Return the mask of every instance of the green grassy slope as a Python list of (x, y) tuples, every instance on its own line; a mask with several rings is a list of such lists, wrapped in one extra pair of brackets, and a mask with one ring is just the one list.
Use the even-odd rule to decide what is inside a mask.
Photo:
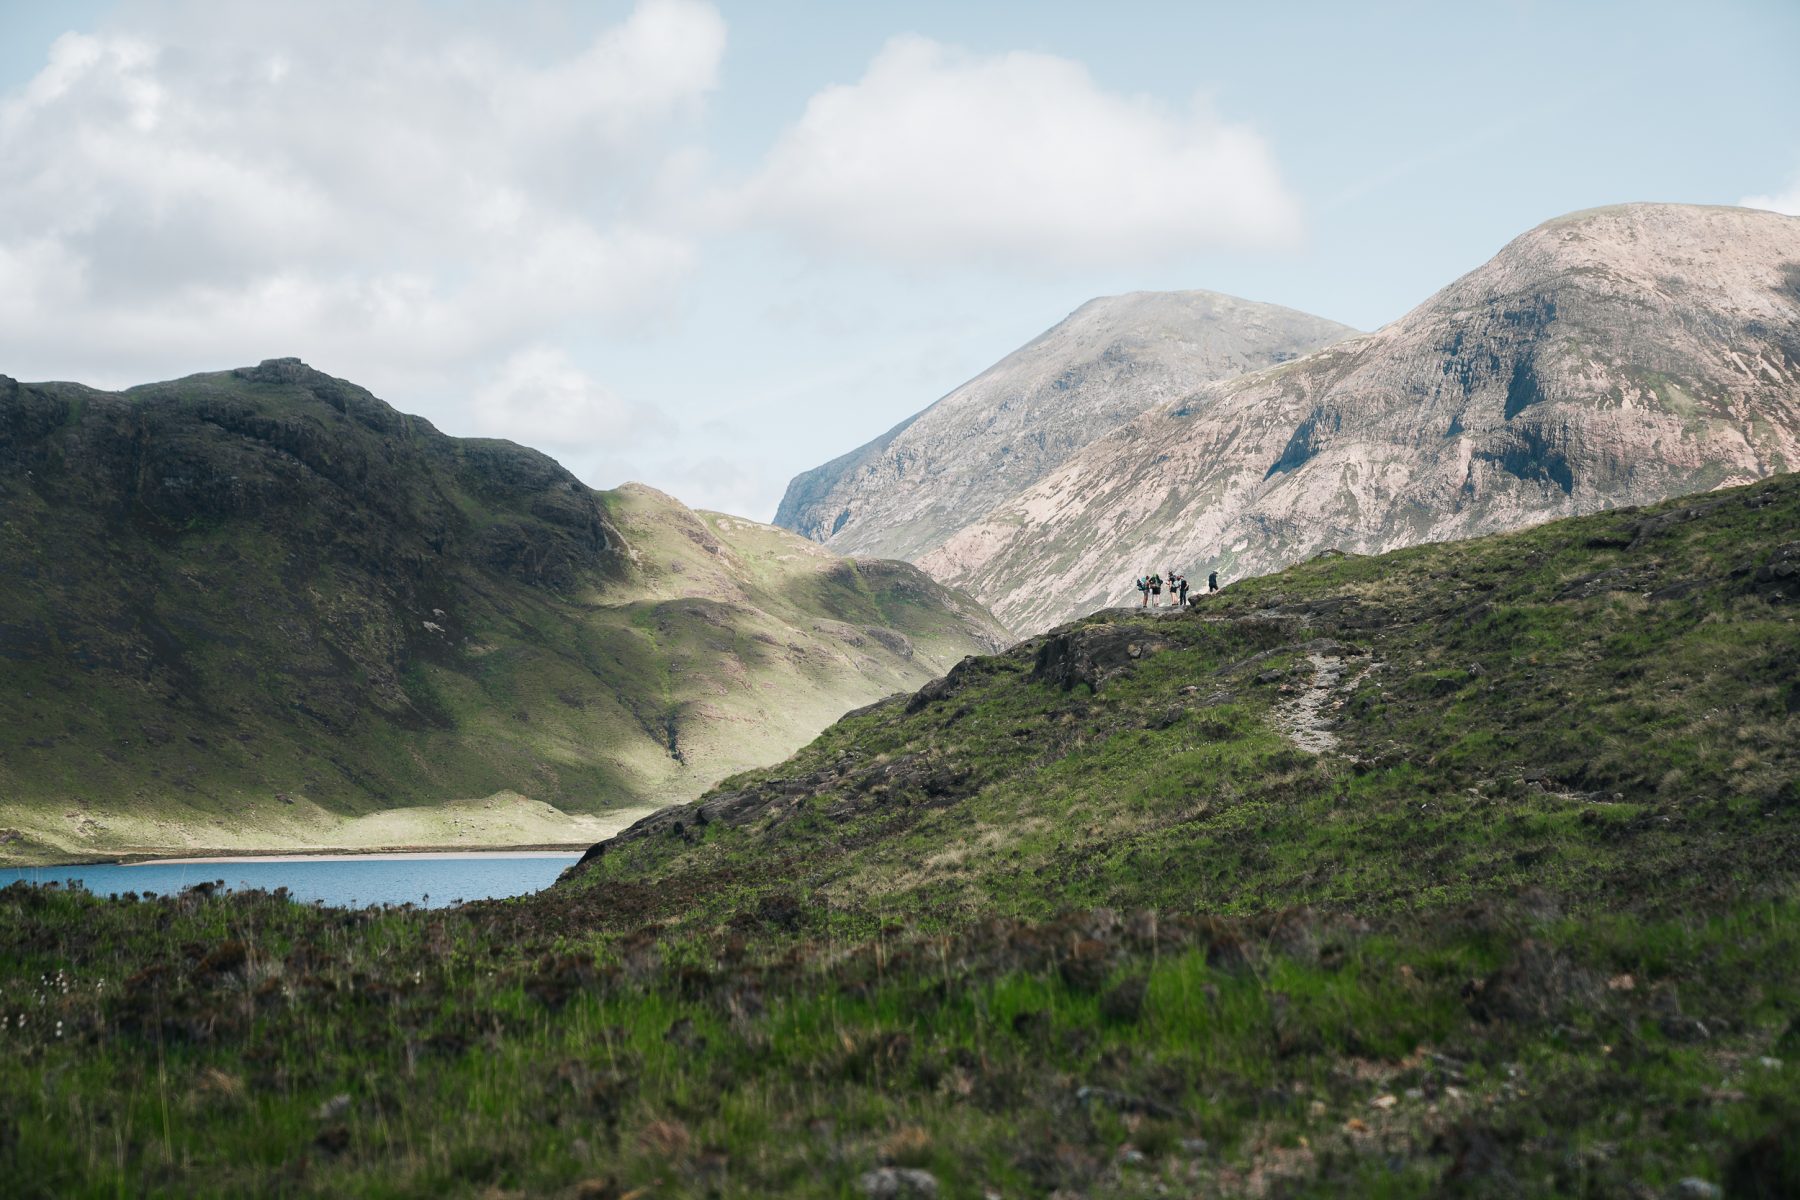
[(610, 841), (564, 884), (535, 896), (441, 912), (332, 913), (265, 895), (101, 898), (15, 887), (0, 898), (0, 1174), (26, 1195), (719, 1196), (1788, 1196), (1800, 1193), (1800, 548), (1800, 476), (1728, 492), (1371, 559), (1331, 557), (1233, 587), (1190, 614), (1107, 613), (958, 669), (912, 696), (842, 720), (781, 767), (747, 773)]
[[(643, 915), (704, 929), (768, 888), (795, 889), (847, 931), (867, 931), (894, 915), (949, 926), (992, 913), (1041, 918), (1066, 905), (1195, 907), (1231, 913), (1294, 903), (1378, 911), (1447, 905), (1538, 886), (1597, 903), (1675, 901), (1789, 886), (1800, 806), (1800, 477), (1748, 489), (1544, 526), (1517, 534), (1362, 558), (1335, 555), (1232, 587), (1186, 613), (1109, 612), (962, 667), (919, 698), (842, 721), (786, 764), (726, 781), (698, 812), (666, 812), (606, 846), (582, 871), (581, 882), (611, 888), (657, 880)], [(1314, 699), (1338, 748), (1321, 756), (1297, 748), (1284, 726)], [(1321, 673), (1315, 657), (1337, 680), (1309, 698)]]
[[(922, 681), (1005, 636), (978, 606), (907, 569), (846, 563), (755, 523), (696, 513), (646, 488), (596, 494), (545, 456), (510, 443), (448, 438), (353, 386), (287, 360), (110, 395), (75, 386), (0, 384), (0, 735), (0, 856), (23, 859), (155, 849), (423, 843), (577, 841), (617, 826), (614, 813), (691, 797), (724, 774), (781, 756), (847, 709)], [(465, 821), (443, 805), (491, 797), (485, 811), (518, 818)]]

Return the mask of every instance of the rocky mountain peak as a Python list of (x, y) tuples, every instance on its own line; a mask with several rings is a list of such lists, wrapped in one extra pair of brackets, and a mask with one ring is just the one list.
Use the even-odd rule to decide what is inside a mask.
[(1090, 442), (1149, 409), (1212, 381), (1293, 358), (1354, 332), (1347, 327), (1286, 308), (1203, 291), (1137, 292), (1091, 300), (1048, 331), (873, 442), (793, 480), (777, 514), (776, 522), (840, 552), (907, 558), (928, 553), (989, 507), (1032, 484)]
[(1792, 470), (1800, 455), (1800, 219), (1754, 210), (1638, 203), (1578, 213), (1544, 223), (1508, 243), (1496, 256), (1384, 328), (1278, 366), (1198, 388), (1097, 441), (919, 561), (940, 578), (966, 585), (1021, 632), (1130, 596), (1132, 564), (1151, 560), (1234, 577), (1264, 573), (1328, 549), (1364, 552), (1474, 535), (1623, 504), (1637, 504)]
[(316, 371), (298, 357), (285, 357), (264, 359), (255, 367), (241, 367), (233, 370), (232, 374), (238, 378), (257, 383), (305, 383), (322, 376), (321, 372)]
[(1430, 303), (1442, 305), (1528, 287), (1565, 287), (1614, 297), (1628, 290), (1750, 314), (1774, 314), (1793, 303), (1799, 262), (1794, 259), (1793, 245), (1800, 218), (1759, 210), (1718, 206), (1636, 203), (1585, 210), (1547, 221), (1512, 240), (1487, 263), (1442, 291)]

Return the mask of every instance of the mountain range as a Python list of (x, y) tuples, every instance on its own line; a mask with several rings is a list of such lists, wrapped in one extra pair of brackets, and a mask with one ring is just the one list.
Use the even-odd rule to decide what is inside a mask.
[(785, 762), (737, 776), (598, 845), (555, 886), (510, 900), (355, 911), (207, 884), (164, 895), (0, 887), (1, 1165), (10, 1195), (352, 1196), (711, 1197), (1290, 1197), (1790, 1197), (1800, 1194), (1800, 679), (1800, 474), (1725, 492), (1370, 557), (1327, 556), (1231, 587), (1208, 610), (1103, 613), (962, 664), (916, 692), (847, 716)]
[(1033, 484), (1092, 441), (1143, 413), (1206, 383), (1292, 359), (1356, 332), (1347, 326), (1286, 308), (1204, 291), (1140, 292), (1089, 301), (1059, 324), (881, 437), (791, 481), (774, 521), (841, 552), (913, 559), (941, 545), (969, 522)]
[[(936, 678), (967, 655), (1132, 596), (1132, 577), (1151, 570), (1253, 577), (1330, 550), (1359, 554), (1453, 539), (1753, 480), (1800, 466), (1800, 219), (1744, 209), (1628, 204), (1547, 221), (1394, 323), (1367, 335), (1296, 312), (1205, 293), (1139, 294), (1097, 301), (883, 438), (794, 481), (779, 517), (796, 532), (686, 506), (641, 484), (594, 492), (545, 455), (504, 441), (455, 438), (295, 359), (115, 392), (0, 379), (0, 721), (0, 854), (23, 858), (155, 850), (587, 841), (650, 807), (691, 799), (725, 776), (780, 759), (845, 711)], [(918, 564), (838, 556), (846, 549), (905, 556)]]
[(903, 563), (841, 558), (781, 529), (718, 513), (696, 512), (645, 486), (594, 492), (545, 455), (505, 441), (454, 439), (346, 382), (287, 359), (118, 392), (0, 379), (0, 544), (0, 852), (12, 857), (80, 856), (148, 849), (564, 843), (597, 835), (644, 808), (691, 797), (725, 774), (782, 757), (847, 709), (934, 677), (967, 654), (1004, 645), (1006, 633), (979, 605)]
[(1518, 527), (1558, 517), (1748, 481), (1800, 465), (1800, 218), (1747, 209), (1637, 203), (1570, 214), (1526, 232), (1486, 263), (1379, 331), (1340, 340), (1290, 361), (1199, 385), (1092, 439), (1028, 486), (982, 512), (968, 511), (937, 545), (910, 544), (901, 552), (944, 582), (969, 589), (1015, 630), (1027, 631), (1134, 598), (1133, 578), (1149, 571), (1219, 572), (1227, 580), (1268, 572), (1327, 550), (1364, 553)]
[[(1250, 576), (1189, 609), (1102, 610), (1014, 642), (973, 598), (904, 563), (843, 557), (792, 532), (684, 505), (641, 484), (594, 492), (545, 456), (507, 442), (456, 439), (294, 359), (119, 392), (0, 379), (0, 854), (29, 859), (183, 847), (438, 845), (599, 838), (553, 887), (501, 901), (345, 910), (202, 882), (176, 892), (0, 887), (0, 1178), (29, 1194), (629, 1196), (1800, 1196), (1800, 473), (1795, 473), (1797, 222), (1728, 210), (1633, 206), (1551, 221), (1388, 328), (1190, 391), (1113, 426), (920, 559), (997, 594), (1021, 626), (1116, 599), (1136, 570), (1210, 562)], [(1004, 431), (971, 424), (964, 464)], [(921, 505), (908, 535), (958, 515)]]

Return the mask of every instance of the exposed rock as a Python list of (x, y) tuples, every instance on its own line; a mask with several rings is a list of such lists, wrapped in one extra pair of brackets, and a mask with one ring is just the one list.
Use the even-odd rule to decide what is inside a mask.
[(1122, 1113), (1152, 1116), (1161, 1119), (1174, 1119), (1180, 1116), (1179, 1111), (1159, 1101), (1105, 1087), (1083, 1086), (1076, 1090), (1076, 1101), (1083, 1106), (1098, 1104)]
[(1622, 592), (1637, 591), (1642, 581), (1631, 572), (1623, 569), (1610, 569), (1572, 579), (1558, 594), (1558, 599), (1584, 599), (1612, 592)]
[(851, 710), (845, 713), (842, 719), (846, 719), (868, 715), (882, 711), (892, 706), (903, 705), (909, 701), (911, 697), (905, 693), (895, 693), (865, 705)]
[(1659, 1019), (1659, 1026), (1665, 1037), (1676, 1042), (1693, 1043), (1707, 1041), (1712, 1036), (1709, 1028), (1702, 1020), (1680, 1013), (1673, 1013)]
[(1038, 338), (874, 441), (791, 481), (774, 521), (841, 552), (910, 559), (935, 548), (964, 525), (1035, 482), (1084, 445), (1153, 407), (1186, 395), (1203, 383), (1286, 361), (1355, 332), (1348, 327), (1292, 310), (1203, 291), (1141, 292), (1092, 300)]
[(1169, 648), (1172, 643), (1133, 627), (1105, 624), (1073, 626), (1053, 631), (1039, 646), (1030, 676), (1031, 680), (1046, 682), (1067, 691), (1081, 683), (1097, 691), (1105, 681), (1130, 669), (1142, 659)]
[(939, 1185), (935, 1176), (922, 1169), (890, 1166), (878, 1168), (865, 1173), (858, 1180), (858, 1191), (874, 1200), (934, 1200), (939, 1194)]
[[(1516, 239), (1489, 262), (1380, 331), (1343, 341), (1293, 362), (1197, 389), (1105, 435), (917, 560), (937, 577), (969, 588), (1014, 629), (1028, 631), (1131, 596), (1133, 571), (1141, 564), (1172, 565), (1199, 579), (1216, 569), (1224, 580), (1262, 574), (1335, 548), (1365, 553), (1458, 538), (1749, 481), (1800, 466), (1800, 218), (1747, 209), (1630, 205), (1579, 213), (1546, 223)], [(1676, 511), (1649, 519), (1663, 525), (1692, 518)]]
[(336, 1121), (348, 1112), (353, 1101), (348, 1093), (338, 1093), (320, 1104), (314, 1113), (314, 1119), (323, 1122)]
[(956, 694), (966, 686), (972, 676), (982, 673), (985, 667), (981, 659), (972, 655), (963, 659), (944, 676), (929, 682), (922, 687), (907, 701), (905, 708), (906, 713), (917, 712), (930, 703), (948, 698)]
[(1791, 542), (1777, 548), (1766, 562), (1754, 571), (1752, 586), (1757, 592), (1772, 598), (1800, 599), (1800, 542)]
[(814, 772), (745, 789), (710, 793), (705, 802), (672, 805), (648, 814), (605, 841), (594, 844), (564, 874), (579, 874), (582, 867), (604, 856), (614, 846), (657, 837), (693, 838), (708, 825), (742, 826), (770, 817), (780, 818), (808, 798), (835, 789), (847, 795), (825, 811), (828, 818), (845, 819), (899, 797), (904, 802), (935, 806), (954, 802), (972, 793), (977, 783), (968, 766), (911, 753), (852, 772), (835, 770)]

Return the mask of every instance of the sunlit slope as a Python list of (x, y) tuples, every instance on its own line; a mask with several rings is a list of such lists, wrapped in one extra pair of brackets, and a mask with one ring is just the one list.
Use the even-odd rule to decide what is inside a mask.
[(909, 699), (843, 720), (784, 765), (728, 780), (696, 806), (667, 809), (593, 851), (574, 883), (603, 886), (622, 923), (665, 919), (702, 932), (780, 898), (821, 928), (874, 930), (890, 918), (956, 926), (998, 915), (1036, 919), (1081, 906), (1257, 913), (1300, 903), (1377, 912), (1436, 908), (1543, 887), (1582, 905), (1675, 905), (1793, 888), (1800, 847), (1800, 475), (1698, 499), (1572, 519), (1516, 533), (1366, 557), (1332, 555), (1230, 588), (1190, 612), (1113, 610), (961, 666)]
[[(647, 488), (595, 493), (544, 455), (506, 442), (450, 438), (353, 386), (286, 359), (112, 394), (68, 384), (0, 386), (0, 831), (14, 857), (156, 848), (346, 844), (345, 822), (387, 810), (417, 812), (418, 842), (506, 839), (492, 823), (446, 822), (432, 808), (509, 792), (559, 813), (594, 815), (695, 795), (720, 775), (780, 758), (846, 709), (923, 680), (1005, 636), (978, 606), (903, 566), (847, 563), (768, 527), (693, 512)], [(517, 840), (542, 841), (542, 820), (520, 820)]]
[(1294, 310), (1206, 291), (1133, 292), (1091, 300), (1055, 326), (884, 435), (790, 481), (774, 521), (842, 552), (917, 560), (995, 507), (1040, 480), (1081, 448), (1145, 412), (1205, 384), (1296, 358), (1356, 332), (1346, 326)]
[(1274, 367), (1194, 389), (1095, 441), (916, 561), (944, 582), (968, 588), (1020, 633), (1033, 632), (1106, 604), (1134, 598), (1133, 577), (1152, 570), (1240, 578), (1276, 570), (1329, 549), (1370, 553), (1516, 528), (1541, 521), (1742, 483), (1800, 467), (1800, 218), (1751, 209), (1634, 203), (1570, 214), (1521, 234), (1490, 260), (1389, 325)]

